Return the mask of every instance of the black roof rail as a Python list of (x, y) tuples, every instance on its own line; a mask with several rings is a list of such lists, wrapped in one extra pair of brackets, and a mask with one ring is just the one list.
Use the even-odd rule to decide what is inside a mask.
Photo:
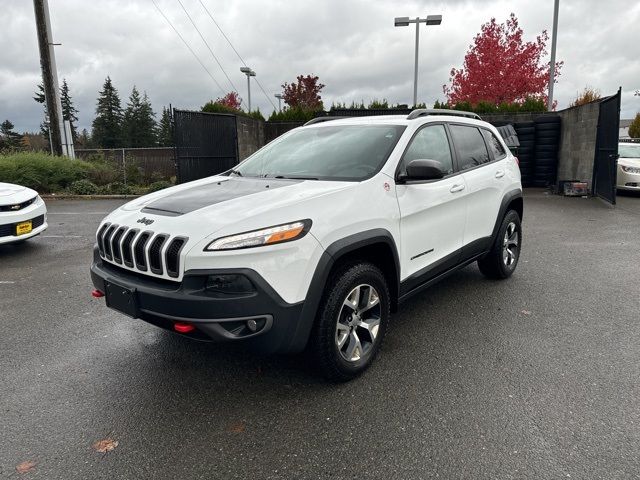
[(414, 109), (407, 117), (408, 120), (412, 120), (423, 116), (436, 115), (443, 115), (456, 116), (476, 119), (481, 121), (481, 117), (477, 113), (456, 110), (446, 109)]
[(345, 116), (325, 116), (321, 117), (317, 117), (312, 119), (305, 123), (304, 124), (303, 126), (314, 125), (312, 124), (320, 123), (328, 121), (342, 119), (349, 118), (351, 117)]

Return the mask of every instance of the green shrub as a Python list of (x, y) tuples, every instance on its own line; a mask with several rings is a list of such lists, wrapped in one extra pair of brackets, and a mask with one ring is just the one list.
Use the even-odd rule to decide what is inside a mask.
[(98, 193), (98, 188), (95, 184), (90, 181), (86, 179), (81, 179), (83, 180), (78, 180), (74, 182), (70, 185), (70, 191), (77, 195), (92, 195)]
[(19, 152), (6, 155), (0, 155), (0, 182), (14, 183), (31, 188), (41, 193), (59, 192), (67, 189), (73, 182), (88, 178), (91, 168), (89, 163), (64, 157), (57, 157), (39, 152)]
[(155, 182), (150, 184), (148, 188), (148, 193), (150, 193), (158, 191), (167, 188), (171, 187), (172, 185), (170, 182), (166, 181), (157, 181)]
[(98, 186), (103, 186), (117, 181), (122, 178), (122, 173), (112, 164), (107, 163), (103, 158), (101, 161), (89, 162), (90, 166), (90, 169), (88, 173), (88, 179)]
[(273, 122), (305, 122), (315, 118), (317, 112), (309, 110), (304, 109), (299, 107), (290, 107), (278, 112), (274, 111), (269, 118), (268, 121)]
[(121, 182), (114, 182), (103, 186), (99, 188), (99, 193), (107, 195), (126, 195), (133, 194), (134, 192), (133, 188)]

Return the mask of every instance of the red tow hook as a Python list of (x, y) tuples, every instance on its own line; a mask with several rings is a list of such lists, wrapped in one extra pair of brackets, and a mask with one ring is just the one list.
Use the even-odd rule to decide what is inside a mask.
[(96, 298), (100, 298), (104, 297), (104, 293), (97, 289), (93, 289), (91, 293), (92, 297)]
[(186, 334), (191, 332), (195, 330), (195, 328), (192, 324), (180, 322), (176, 322), (175, 324), (174, 322), (174, 330), (177, 332)]

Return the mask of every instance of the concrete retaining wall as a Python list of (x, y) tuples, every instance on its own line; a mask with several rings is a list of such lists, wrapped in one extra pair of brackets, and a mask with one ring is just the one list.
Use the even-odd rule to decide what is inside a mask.
[(242, 116), (236, 116), (237, 134), (238, 152), (239, 160), (242, 161), (260, 148), (265, 144), (265, 122)]

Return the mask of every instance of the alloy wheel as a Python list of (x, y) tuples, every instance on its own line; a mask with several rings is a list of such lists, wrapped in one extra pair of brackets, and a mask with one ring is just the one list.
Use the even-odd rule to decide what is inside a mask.
[(519, 233), (515, 223), (510, 221), (506, 229), (503, 244), (503, 262), (507, 268), (513, 268), (516, 261), (517, 261), (519, 253)]
[(335, 335), (336, 346), (342, 358), (349, 362), (357, 362), (369, 355), (376, 341), (381, 319), (381, 309), (379, 293), (372, 285), (362, 284), (355, 287), (346, 297), (340, 310), (337, 321)]

